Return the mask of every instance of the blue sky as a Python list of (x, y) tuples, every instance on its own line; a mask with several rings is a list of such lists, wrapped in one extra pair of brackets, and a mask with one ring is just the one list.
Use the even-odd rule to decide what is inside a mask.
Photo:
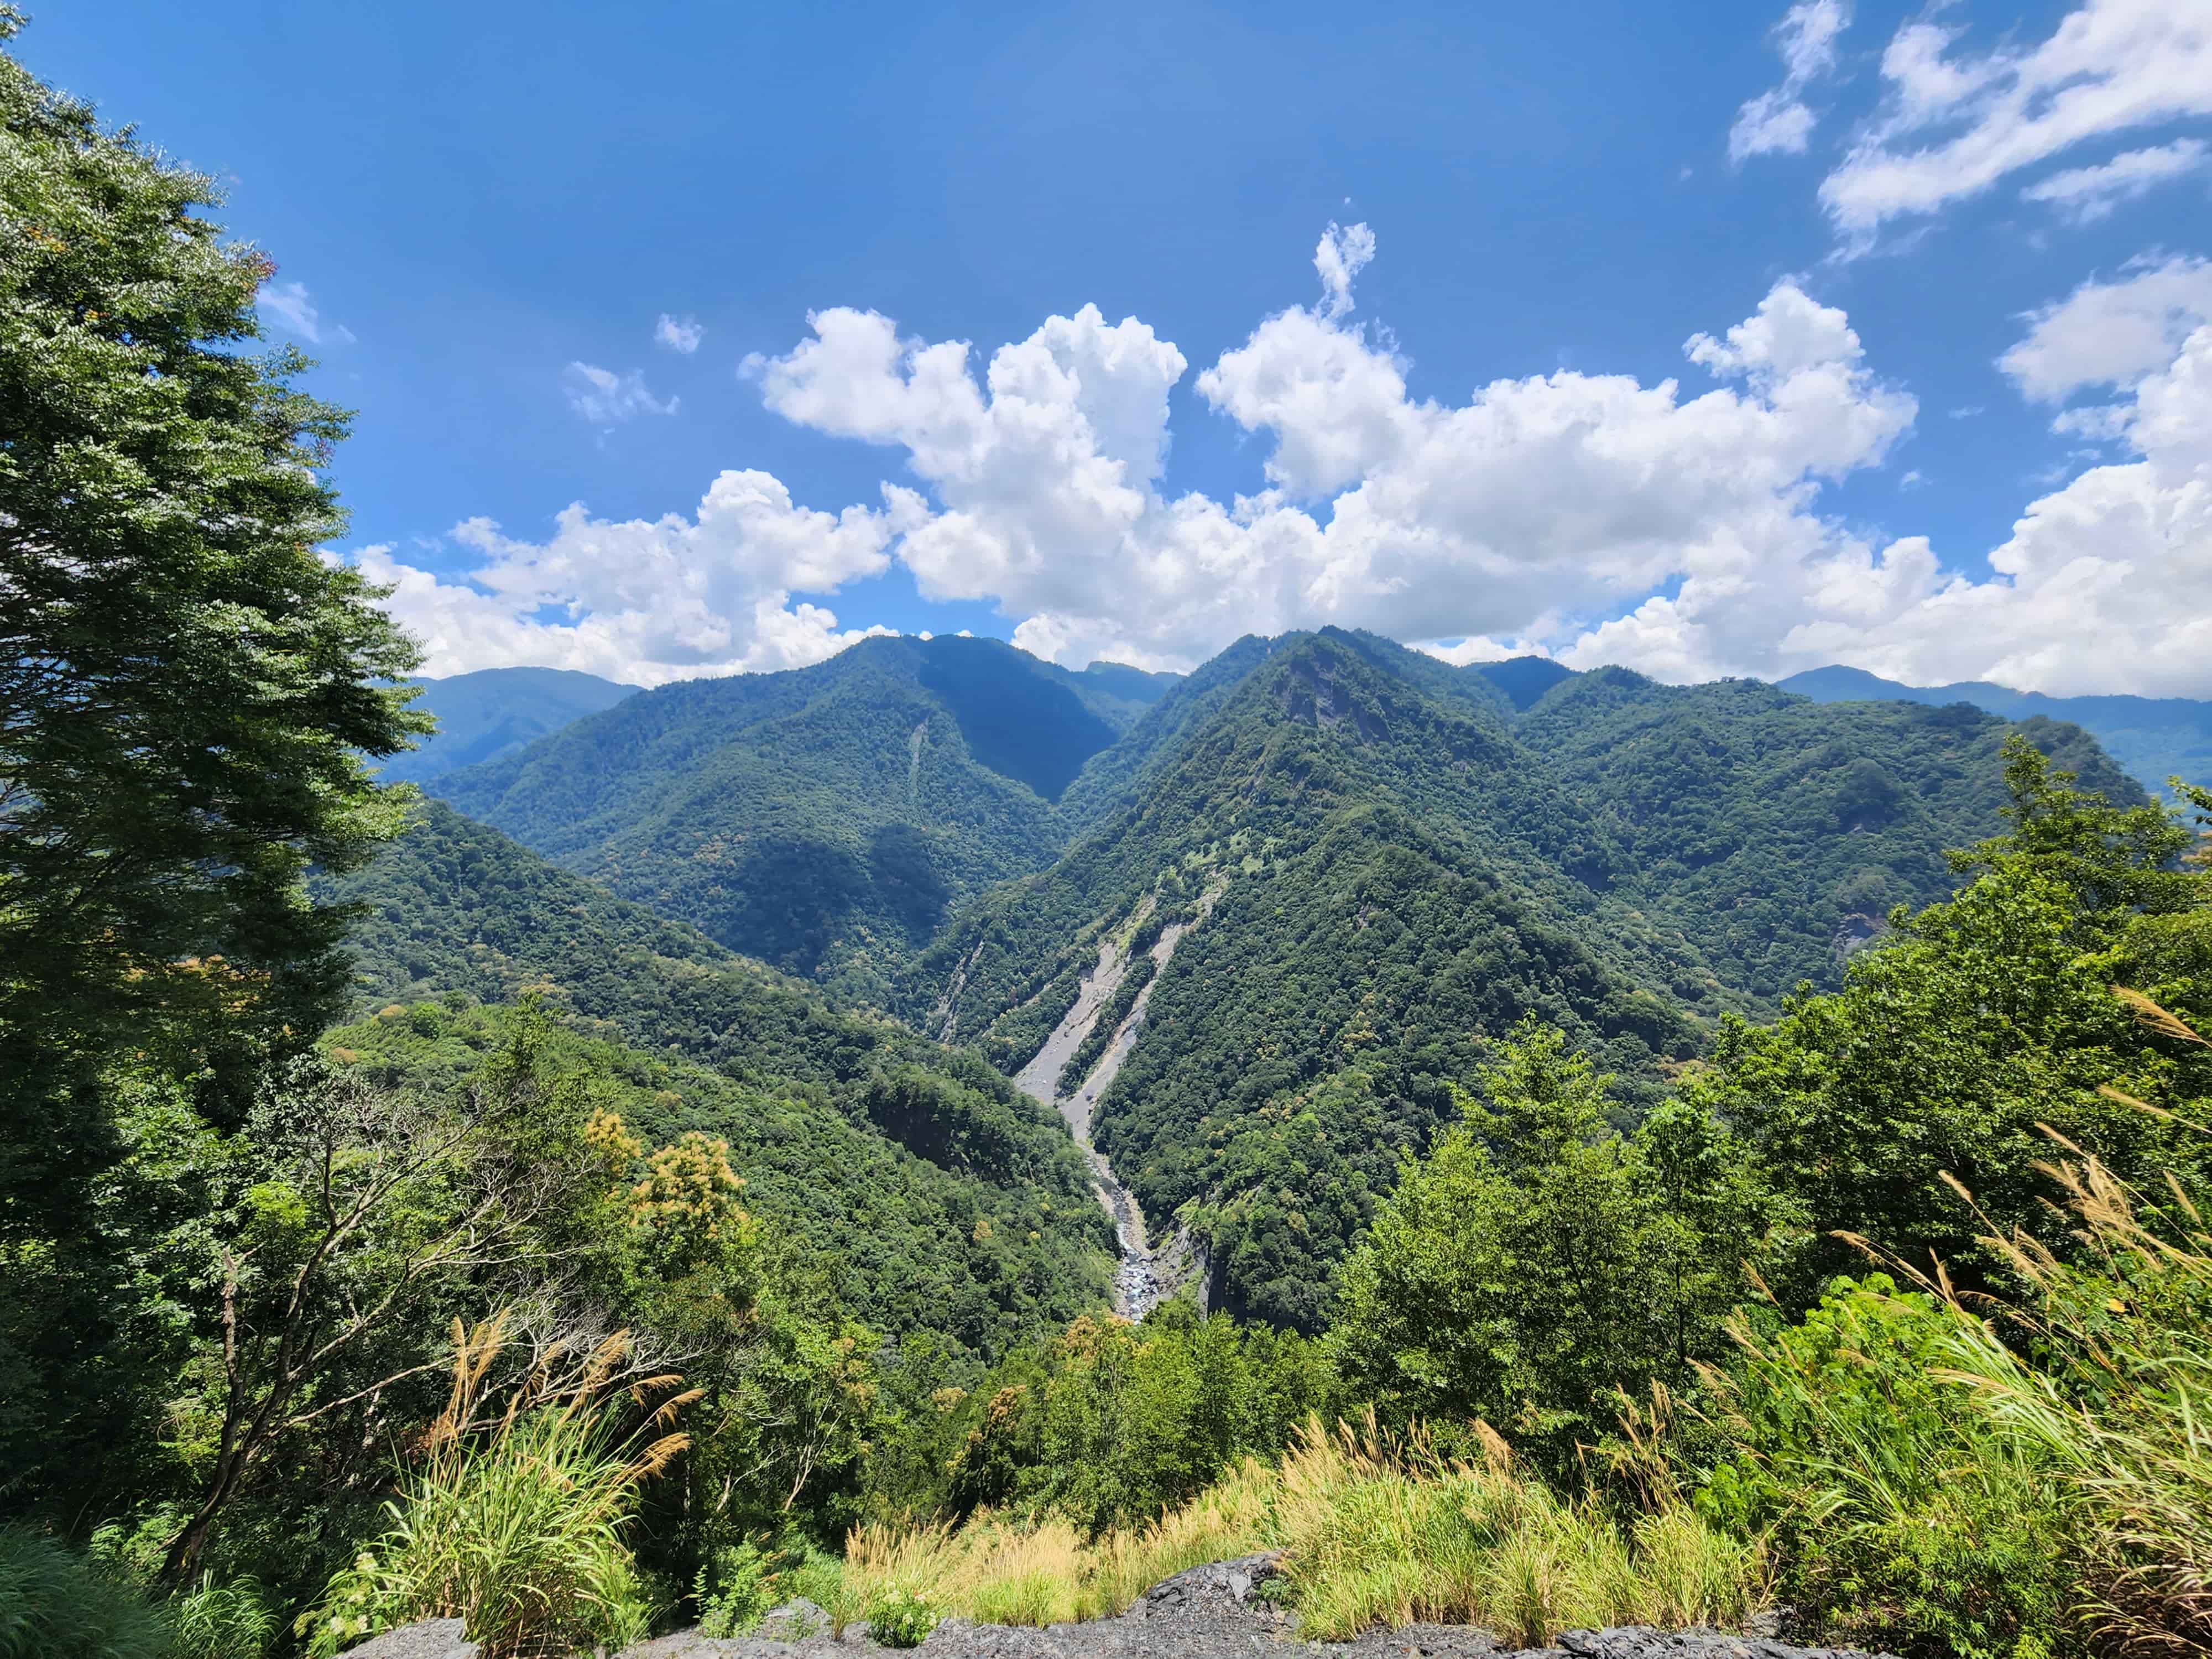
[(228, 224), (279, 262), (264, 317), (320, 358), (317, 388), (360, 411), (335, 473), (355, 520), (340, 551), (400, 586), (392, 602), (443, 672), (533, 660), (645, 681), (812, 660), (866, 627), (994, 632), (1077, 665), (1096, 655), (1183, 668), (1242, 633), (1340, 621), (1473, 658), (1531, 648), (1687, 679), (1847, 661), (1917, 682), (1982, 677), (2051, 690), (2212, 691), (2212, 0), (2092, 0), (2083, 6), (1259, 7), (167, 6), (78, 0), (43, 9), (15, 45), (31, 67), (228, 183)]

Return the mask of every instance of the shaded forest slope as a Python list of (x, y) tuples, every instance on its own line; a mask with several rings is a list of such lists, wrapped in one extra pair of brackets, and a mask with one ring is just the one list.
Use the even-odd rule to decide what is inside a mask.
[(856, 1315), (890, 1334), (933, 1329), (964, 1350), (987, 1356), (1099, 1304), (1108, 1293), (1114, 1235), (1066, 1129), (972, 1053), (945, 1050), (884, 1017), (831, 1010), (817, 988), (735, 956), (702, 936), (554, 866), (511, 840), (433, 801), (419, 823), (362, 872), (323, 884), (324, 894), (362, 907), (353, 933), (362, 1020), (330, 1040), (381, 1080), (441, 1095), (455, 1093), (499, 1042), (517, 998), (532, 996), (555, 1018), (556, 1063), (610, 1081), (624, 1120), (665, 1139), (694, 1128), (727, 1139), (750, 1203)]

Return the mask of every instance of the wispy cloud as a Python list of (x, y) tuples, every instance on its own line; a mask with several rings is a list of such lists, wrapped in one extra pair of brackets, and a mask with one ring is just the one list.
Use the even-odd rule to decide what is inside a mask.
[(345, 326), (325, 321), (304, 283), (295, 281), (265, 285), (257, 296), (256, 305), (265, 320), (313, 344), (354, 343), (356, 337)]
[(1791, 8), (1773, 33), (1786, 72), (1782, 84), (1744, 103), (1729, 134), (1730, 160), (1740, 162), (1753, 155), (1775, 153), (1803, 154), (1818, 118), (1803, 97), (1806, 91), (1834, 67), (1837, 40), (1850, 21), (1850, 10), (1844, 0), (1804, 0)]
[(677, 413), (678, 400), (672, 396), (662, 402), (651, 392), (641, 371), (634, 370), (623, 374), (580, 362), (571, 362), (563, 374), (563, 388), (572, 409), (583, 418), (600, 426), (611, 426), (647, 415), (665, 416)]
[(1885, 107), (1820, 188), (1821, 199), (1837, 228), (1862, 248), (1891, 220), (1934, 213), (2099, 137), (2194, 116), (2212, 115), (2212, 13), (2201, 0), (2087, 0), (2038, 45), (1997, 47), (1984, 54), (1954, 52), (1960, 31), (1928, 21), (1901, 27), (1885, 52), (1881, 72), (1888, 89)]
[(2078, 225), (2107, 216), (2118, 204), (2143, 196), (2159, 185), (2203, 169), (2212, 159), (2212, 149), (2201, 140), (2188, 137), (2166, 145), (2127, 151), (2103, 165), (2063, 171), (2021, 191), (2024, 199), (2048, 204)]

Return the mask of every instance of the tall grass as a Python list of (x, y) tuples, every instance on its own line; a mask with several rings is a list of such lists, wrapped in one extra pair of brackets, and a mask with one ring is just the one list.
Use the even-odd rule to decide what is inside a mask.
[(2200, 1207), (2177, 1182), (2155, 1209), (2143, 1205), (2094, 1158), (2051, 1165), (2091, 1251), (2086, 1262), (2066, 1261), (2024, 1236), (2001, 1243), (2034, 1300), (2018, 1314), (2041, 1366), (2032, 1367), (1983, 1322), (1960, 1317), (1947, 1346), (1948, 1376), (1969, 1386), (1984, 1419), (2062, 1477), (2085, 1560), (2085, 1598), (2075, 1610), (2101, 1648), (2151, 1656), (2212, 1652), (2212, 1237)]
[(842, 1608), (849, 1618), (895, 1589), (920, 1594), (939, 1611), (982, 1622), (1037, 1626), (1118, 1614), (1153, 1584), (1193, 1566), (1266, 1548), (1268, 1512), (1279, 1483), (1275, 1473), (1249, 1461), (1194, 1500), (1142, 1528), (1115, 1529), (1090, 1540), (1060, 1519), (1024, 1528), (982, 1513), (963, 1526), (905, 1529), (872, 1523), (859, 1528), (848, 1537)]
[(194, 1587), (172, 1599), (167, 1609), (173, 1632), (167, 1659), (259, 1659), (270, 1650), (283, 1626), (278, 1615), (270, 1608), (260, 1584), (250, 1579), (223, 1583), (205, 1573)]
[(0, 1528), (0, 1659), (159, 1659), (168, 1651), (168, 1633), (159, 1614), (132, 1589), (55, 1540), (21, 1528)]
[(1368, 1626), (1430, 1620), (1484, 1626), (1517, 1646), (1545, 1647), (1564, 1629), (1624, 1624), (1738, 1626), (1765, 1605), (1770, 1576), (1763, 1545), (1723, 1533), (1667, 1492), (1642, 1514), (1620, 1516), (1595, 1498), (1563, 1499), (1541, 1480), (1516, 1474), (1503, 1441), (1489, 1437), (1490, 1455), (1481, 1466), (1437, 1459), (1417, 1437), (1395, 1441), (1376, 1432), (1371, 1420), (1361, 1430), (1345, 1424), (1332, 1436), (1311, 1424), (1283, 1467), (1273, 1528), (1305, 1634), (1341, 1640)]
[[(323, 1605), (301, 1622), (314, 1659), (323, 1659), (366, 1635), (422, 1618), (458, 1616), (488, 1659), (559, 1659), (600, 1644), (611, 1650), (647, 1634), (653, 1610), (623, 1537), (640, 1482), (662, 1469), (689, 1443), (684, 1435), (663, 1431), (631, 1453), (617, 1423), (622, 1396), (601, 1386), (625, 1358), (622, 1337), (609, 1338), (558, 1399), (530, 1405), (521, 1392), (487, 1431), (470, 1432), (483, 1377), (499, 1340), (496, 1327), (471, 1341), (458, 1341), (453, 1401), (431, 1435), (427, 1464), (388, 1509), (392, 1527), (329, 1585)], [(675, 1408), (693, 1396), (668, 1398), (647, 1419), (647, 1432), (665, 1431)], [(656, 1376), (641, 1387), (665, 1391), (681, 1379)]]
[(848, 1541), (847, 1597), (860, 1606), (892, 1588), (921, 1593), (942, 1612), (986, 1622), (1036, 1626), (1121, 1613), (1152, 1584), (1198, 1564), (1268, 1550), (1276, 1552), (1304, 1635), (1340, 1640), (1370, 1626), (1429, 1620), (1483, 1625), (1522, 1645), (1544, 1646), (1563, 1629), (1625, 1623), (1737, 1626), (1765, 1604), (1768, 1577), (1763, 1547), (1720, 1533), (1680, 1503), (1668, 1500), (1638, 1516), (1618, 1519), (1593, 1500), (1570, 1502), (1513, 1471), (1500, 1441), (1484, 1468), (1437, 1459), (1415, 1439), (1394, 1441), (1368, 1425), (1330, 1432), (1312, 1421), (1278, 1469), (1248, 1462), (1194, 1501), (1147, 1526), (1085, 1539), (1064, 1522), (1019, 1528), (984, 1515), (961, 1527), (907, 1531), (864, 1526)]
[[(1799, 1324), (1757, 1334), (1741, 1325), (1741, 1361), (1710, 1378), (1741, 1461), (1706, 1491), (1771, 1522), (1787, 1559), (1789, 1600), (1835, 1636), (1916, 1653), (1978, 1659), (2032, 1652), (2094, 1652), (2155, 1658), (2212, 1653), (2212, 1232), (2193, 1194), (2171, 1174), (2155, 1194), (2133, 1192), (2094, 1157), (2046, 1127), (2061, 1156), (2043, 1165), (2075, 1231), (2064, 1255), (2026, 1234), (1990, 1228), (1980, 1242), (2011, 1270), (2006, 1296), (1962, 1295), (1942, 1273), (1888, 1261), (1911, 1291), (1881, 1275), (1838, 1283)], [(2167, 1036), (2202, 1042), (2187, 1024), (2142, 997), (2125, 999)], [(2188, 1128), (2186, 1119), (2106, 1089), (2106, 1094)]]

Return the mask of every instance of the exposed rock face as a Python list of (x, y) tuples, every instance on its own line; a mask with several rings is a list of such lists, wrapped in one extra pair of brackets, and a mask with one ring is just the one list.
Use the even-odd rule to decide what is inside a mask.
[(457, 1618), (420, 1621), (380, 1635), (365, 1644), (345, 1650), (344, 1659), (478, 1659), (480, 1646), (465, 1639), (463, 1621)]
[[(1292, 1618), (1266, 1595), (1263, 1586), (1276, 1571), (1277, 1557), (1263, 1554), (1200, 1566), (1162, 1582), (1119, 1618), (1041, 1629), (945, 1621), (915, 1652), (924, 1659), (1235, 1659), (1295, 1651), (1359, 1659), (1869, 1659), (1849, 1650), (1798, 1648), (1762, 1638), (1708, 1631), (1662, 1632), (1638, 1627), (1565, 1632), (1558, 1648), (1530, 1650), (1501, 1650), (1490, 1632), (1472, 1627), (1424, 1625), (1367, 1632), (1349, 1644), (1307, 1643), (1297, 1638)], [(757, 1637), (714, 1641), (678, 1635), (628, 1650), (617, 1659), (780, 1659), (780, 1656), (828, 1656), (883, 1651), (866, 1640), (864, 1627), (848, 1626), (842, 1639), (825, 1633), (793, 1644)]]

